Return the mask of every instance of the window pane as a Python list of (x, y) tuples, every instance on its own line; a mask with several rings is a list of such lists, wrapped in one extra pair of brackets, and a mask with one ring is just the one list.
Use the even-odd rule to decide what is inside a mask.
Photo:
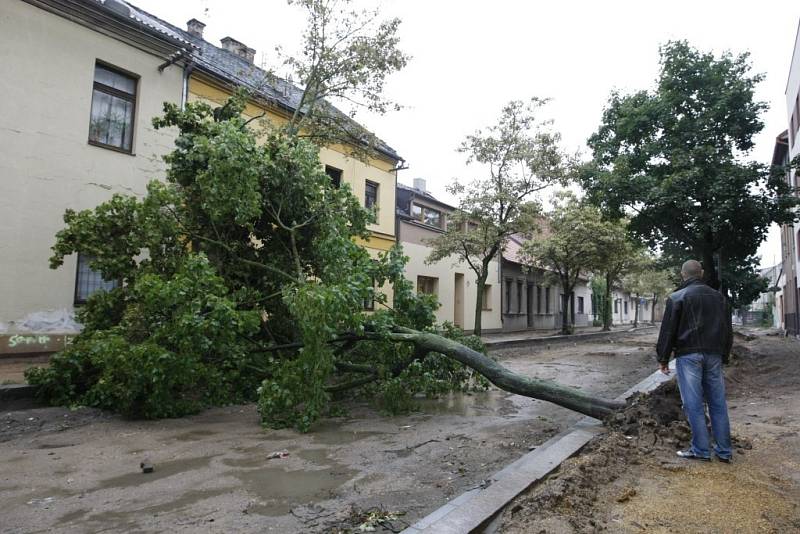
[(91, 269), (89, 264), (92, 259), (91, 257), (79, 254), (78, 259), (78, 270), (76, 284), (75, 302), (79, 303), (83, 303), (94, 293), (98, 291), (108, 291), (118, 286), (117, 281), (105, 281), (100, 273)]
[(419, 205), (413, 204), (412, 203), (411, 210), (411, 216), (417, 219), (422, 220), (422, 209)]
[(342, 174), (342, 170), (330, 166), (326, 166), (325, 169), (326, 174), (331, 178), (332, 183), (335, 188), (339, 188), (341, 184)]
[(372, 182), (367, 181), (365, 185), (365, 207), (369, 209), (377, 205), (377, 193), (378, 185)]
[(437, 286), (438, 278), (429, 277), (423, 276), (417, 276), (417, 289), (418, 293), (423, 294), (437, 294)]
[(132, 78), (108, 69), (100, 65), (96, 65), (95, 72), (95, 81), (102, 84), (127, 93), (133, 95), (135, 94), (136, 80)]
[(91, 113), (89, 139), (92, 141), (117, 147), (126, 150), (131, 150), (132, 132), (133, 106), (132, 102), (104, 93), (95, 89), (93, 93)]
[(441, 227), (441, 213), (438, 211), (426, 208), (423, 212), (424, 214), (424, 223), (433, 226), (437, 227)]

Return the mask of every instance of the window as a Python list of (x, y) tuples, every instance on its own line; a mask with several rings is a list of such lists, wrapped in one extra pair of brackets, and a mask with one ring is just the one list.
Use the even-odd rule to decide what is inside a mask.
[(326, 165), (325, 170), (326, 174), (329, 176), (334, 187), (338, 189), (341, 185), (343, 171), (340, 169)]
[(541, 314), (542, 312), (542, 286), (538, 285), (536, 286), (537, 298), (537, 314)]
[(483, 291), (482, 296), (482, 310), (491, 310), (491, 293), (492, 285), (486, 284)]
[(628, 302), (626, 299), (624, 302), (624, 314), (628, 314)]
[(520, 314), (522, 313), (523, 295), (523, 282), (518, 280), (517, 283), (517, 313)]
[(84, 304), (92, 294), (98, 291), (108, 291), (118, 286), (117, 281), (105, 281), (100, 273), (91, 269), (90, 264), (94, 257), (85, 255), (79, 253), (78, 258), (75, 293), (74, 300), (75, 304)]
[(417, 289), (418, 293), (436, 295), (438, 292), (438, 278), (433, 277), (421, 276), (417, 276)]
[(619, 309), (619, 299), (615, 299), (614, 302), (614, 313), (618, 313)]
[(373, 209), (377, 208), (378, 204), (378, 184), (370, 181), (365, 181), (365, 207), (368, 209)]
[(96, 63), (91, 108), (89, 138), (89, 143), (129, 153), (132, 153), (132, 143), (137, 79), (100, 64)]
[(577, 313), (580, 314), (584, 314), (584, 297), (577, 297)]
[(375, 308), (375, 291), (374, 293), (375, 285), (375, 278), (376, 277), (372, 276), (372, 288), (373, 290), (368, 297), (364, 298), (362, 306), (365, 311), (373, 311)]
[(429, 207), (416, 204), (412, 204), (411, 209), (411, 216), (424, 224), (439, 228), (443, 228), (442, 221), (443, 221), (442, 212)]
[(511, 293), (512, 279), (505, 279), (505, 313), (511, 313)]
[(545, 313), (549, 313), (550, 309), (550, 297), (551, 289), (552, 288), (549, 287), (545, 288)]

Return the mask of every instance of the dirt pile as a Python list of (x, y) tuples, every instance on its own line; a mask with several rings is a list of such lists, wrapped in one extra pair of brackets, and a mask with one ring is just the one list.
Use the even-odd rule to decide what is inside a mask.
[(618, 488), (613, 484), (628, 466), (642, 463), (643, 458), (668, 450), (671, 456), (676, 448), (688, 443), (690, 432), (683, 416), (678, 388), (674, 381), (669, 381), (649, 394), (638, 394), (629, 399), (627, 408), (611, 417), (605, 422), (610, 432), (591, 441), (577, 457), (566, 460), (556, 472), (543, 482), (515, 500), (507, 509), (500, 531), (512, 533), (526, 533), (595, 532), (610, 528), (608, 521), (594, 506), (598, 499), (605, 492), (605, 497), (622, 503), (635, 495), (635, 491), (627, 487)]
[[(798, 436), (792, 427), (795, 417), (772, 417), (776, 399), (790, 407), (796, 398), (800, 345), (796, 341), (772, 337), (741, 336), (736, 341), (730, 366), (726, 367), (729, 403), (733, 425), (734, 465), (687, 461), (676, 457), (675, 451), (688, 446), (691, 434), (682, 412), (679, 390), (675, 381), (667, 382), (651, 393), (630, 398), (626, 409), (613, 415), (605, 423), (609, 431), (588, 444), (579, 455), (565, 462), (549, 477), (515, 499), (504, 511), (498, 531), (507, 533), (644, 532), (696, 531), (701, 532), (783, 532), (800, 526), (797, 504), (791, 505), (798, 490), (791, 466), (796, 466), (793, 454), (777, 458), (787, 445), (784, 436)], [(714, 503), (721, 499), (730, 505), (718, 510)]]

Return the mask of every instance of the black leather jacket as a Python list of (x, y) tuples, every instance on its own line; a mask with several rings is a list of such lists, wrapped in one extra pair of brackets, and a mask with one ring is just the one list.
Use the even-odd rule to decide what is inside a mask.
[(660, 363), (667, 363), (673, 351), (676, 357), (689, 353), (700, 352), (722, 355), (723, 361), (727, 362), (732, 344), (732, 335), (731, 316), (725, 299), (721, 293), (711, 288), (699, 279), (689, 279), (667, 298), (657, 345), (657, 358)]

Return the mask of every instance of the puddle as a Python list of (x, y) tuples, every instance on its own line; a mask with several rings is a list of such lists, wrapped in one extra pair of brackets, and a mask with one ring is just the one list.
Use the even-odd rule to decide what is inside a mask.
[(58, 519), (58, 523), (63, 525), (72, 521), (83, 518), (86, 514), (90, 513), (88, 509), (78, 509), (73, 511), (72, 511), (65, 514)]
[(370, 437), (387, 434), (385, 432), (361, 430), (351, 430), (343, 429), (341, 422), (328, 420), (320, 422), (313, 426), (309, 433), (314, 442), (327, 445), (347, 445)]
[(41, 443), (37, 445), (36, 444), (35, 448), (40, 449), (54, 449), (70, 447), (77, 445), (74, 443)]
[[(226, 487), (213, 489), (193, 490), (183, 492), (178, 499), (130, 511), (108, 511), (92, 514), (84, 519), (85, 523), (107, 525), (115, 531), (125, 525), (125, 531), (136, 531), (137, 519), (148, 518), (164, 513), (173, 513), (183, 511), (204, 500), (234, 492), (236, 488)], [(65, 523), (71, 520), (79, 519), (88, 512), (84, 510), (77, 510), (67, 514), (59, 519), (59, 523)]]
[(218, 434), (216, 432), (208, 430), (199, 429), (190, 431), (174, 436), (172, 439), (183, 442), (192, 441), (197, 441), (205, 437), (207, 437)]
[(103, 489), (121, 487), (129, 487), (149, 483), (170, 476), (184, 472), (207, 468), (210, 461), (215, 455), (204, 457), (192, 458), (160, 462), (157, 459), (152, 462), (155, 468), (152, 473), (142, 473), (139, 467), (139, 460), (131, 461), (131, 472), (127, 474), (103, 480), (95, 489)]
[[(241, 481), (247, 491), (258, 496), (261, 502), (250, 506), (247, 512), (267, 516), (280, 516), (289, 513), (290, 509), (298, 505), (330, 499), (336, 496), (335, 490), (356, 476), (359, 471), (348, 468), (329, 458), (326, 449), (306, 449), (290, 453), (304, 460), (309, 464), (305, 468), (288, 470), (285, 465), (280, 465), (281, 460), (248, 459), (234, 460), (238, 466), (253, 466), (259, 468), (233, 471), (227, 473)], [(232, 461), (225, 461), (229, 466)]]
[(519, 409), (510, 398), (510, 394), (503, 392), (493, 390), (484, 392), (473, 393), (469, 395), (463, 394), (452, 394), (435, 399), (429, 399), (425, 398), (416, 400), (420, 411), (427, 414), (444, 415), (454, 415), (466, 417), (494, 415), (501, 416), (516, 414)]

